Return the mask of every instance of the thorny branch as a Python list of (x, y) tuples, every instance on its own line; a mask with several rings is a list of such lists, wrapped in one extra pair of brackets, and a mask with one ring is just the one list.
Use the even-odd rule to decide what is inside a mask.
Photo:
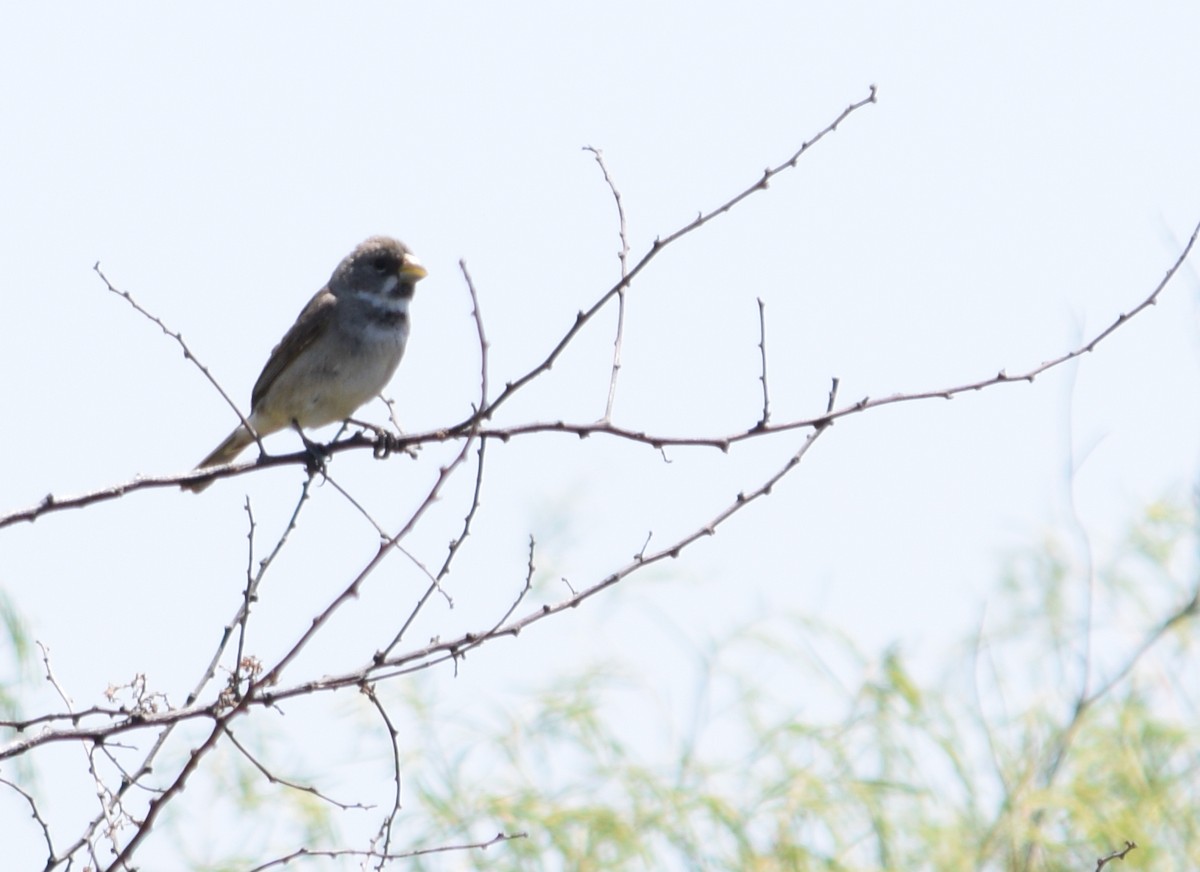
[(766, 190), (771, 179), (796, 166), (800, 158), (851, 115), (876, 101), (876, 87), (871, 85), (868, 96), (848, 106), (835, 120), (806, 142), (787, 160), (773, 168), (768, 168), (757, 181), (711, 211), (699, 214), (696, 218), (664, 238), (656, 238), (649, 251), (612, 287), (587, 310), (579, 312), (572, 324), (542, 361), (524, 374), (506, 384), (504, 389), (491, 404), (478, 411), (474, 416), (452, 429), (453, 433), (470, 427), (477, 421), (488, 420), (494, 415), (495, 411), (531, 381), (548, 371), (566, 348), (587, 323), (642, 272), (660, 253), (674, 243), (725, 213), (755, 193)]
[[(818, 428), (808, 435), (799, 448), (781, 468), (754, 489), (738, 493), (728, 505), (700, 527), (653, 552), (640, 551), (630, 561), (556, 603), (543, 605), (515, 620), (511, 617), (532, 587), (534, 543), (531, 537), (525, 584), (501, 620), (477, 632), (468, 632), (449, 640), (435, 640), (425, 646), (386, 658), (377, 657), (358, 670), (279, 688), (277, 679), (309, 639), (340, 605), (353, 596), (389, 550), (386, 542), (380, 546), (375, 558), (334, 601), (319, 614), (305, 634), (270, 672), (255, 681), (231, 711), (222, 711), (217, 706), (187, 708), (145, 715), (134, 722), (117, 723), (101, 728), (77, 728), (48, 731), (0, 750), (0, 760), (48, 743), (86, 739), (93, 739), (198, 718), (214, 720), (219, 727), (251, 707), (271, 707), (293, 698), (354, 687), (430, 668), (434, 665), (454, 661), (468, 651), (500, 638), (519, 635), (525, 628), (578, 605), (641, 570), (677, 556), (696, 541), (715, 535), (721, 526), (752, 503), (771, 493), (774, 487), (800, 464), (812, 445), (827, 428)], [(210, 748), (207, 743), (193, 754), (205, 752)]]
[[(408, 435), (395, 440), (401, 448), (467, 437), (506, 440), (533, 433), (559, 433), (582, 437), (604, 435), (645, 444), (657, 449), (667, 446), (711, 447), (726, 451), (737, 443), (769, 435), (822, 425), (884, 406), (955, 397), (1004, 384), (1032, 383), (1041, 375), (1090, 352), (1129, 321), (1156, 304), (1159, 297), (1191, 255), (1200, 236), (1200, 224), (1196, 225), (1179, 255), (1152, 291), (1129, 311), (1118, 314), (1110, 324), (1065, 353), (1013, 374), (1003, 369), (996, 374), (951, 386), (896, 393), (881, 397), (865, 397), (839, 408), (829, 407), (821, 414), (763, 427), (756, 425), (722, 435), (684, 436), (651, 433), (606, 422), (585, 422), (547, 421), (492, 428), (479, 426), (478, 415), (450, 428)], [(187, 475), (136, 478), (126, 483), (73, 497), (59, 498), (49, 494), (40, 504), (0, 516), (0, 527), (35, 520), (43, 515), (69, 508), (80, 508), (120, 497), (134, 490), (177, 486)], [(304, 451), (266, 457), (209, 474), (220, 478), (243, 474), (256, 469), (301, 464), (310, 458)], [(329, 455), (351, 450), (373, 449), (377, 442), (357, 433), (347, 438), (330, 444), (326, 449)], [(489, 413), (499, 405), (500, 398), (487, 407)], [(507, 387), (501, 397), (511, 395)]]

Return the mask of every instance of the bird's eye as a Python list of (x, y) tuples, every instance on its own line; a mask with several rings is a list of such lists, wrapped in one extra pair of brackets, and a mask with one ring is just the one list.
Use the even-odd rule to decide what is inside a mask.
[(388, 259), (383, 256), (377, 256), (371, 261), (371, 265), (376, 272), (383, 273), (388, 270)]

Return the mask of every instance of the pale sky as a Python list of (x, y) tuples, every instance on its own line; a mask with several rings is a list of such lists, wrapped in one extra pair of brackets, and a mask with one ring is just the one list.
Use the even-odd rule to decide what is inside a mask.
[[(173, 343), (102, 286), (92, 264), (172, 327), (242, 404), (272, 346), (345, 253), (379, 232), (406, 240), (431, 271), (416, 293), (409, 352), (388, 392), (409, 431), (457, 422), (477, 395), (477, 345), (459, 258), (471, 268), (490, 340), (493, 390), (529, 369), (618, 275), (615, 206), (585, 145), (601, 148), (624, 198), (633, 254), (744, 188), (877, 85), (879, 102), (856, 113), (767, 190), (662, 254), (631, 290), (616, 422), (667, 435), (727, 435), (754, 425), (760, 410), (757, 300), (765, 302), (773, 421), (812, 416), (823, 409), (831, 377), (840, 378), (840, 401), (952, 386), (1061, 355), (1151, 292), (1200, 218), (1200, 67), (1194, 62), (1200, 7), (1192, 3), (740, 3), (286, 3), (189, 5), (8, 5), (0, 16), (0, 195), (6, 217), (0, 264), (10, 286), (0, 332), (5, 464), (0, 513), (57, 496), (188, 469), (236, 423), (230, 411)], [(931, 675), (989, 605), (1005, 556), (1068, 524), (1076, 539), (1111, 554), (1132, 514), (1165, 492), (1185, 497), (1198, 469), (1198, 281), (1189, 265), (1150, 310), (1082, 360), (1034, 382), (873, 412), (838, 422), (775, 493), (675, 561), (604, 596), (430, 677), (449, 706), (521, 708), (523, 693), (607, 657), (633, 666), (668, 712), (692, 692), (679, 677), (694, 648), (772, 615), (810, 614), (844, 629), (871, 653), (896, 642)], [(290, 468), (219, 482), (201, 496), (154, 490), (0, 532), (0, 584), (53, 655), (57, 677), (81, 707), (139, 671), (178, 702), (205, 663), (244, 585), (248, 494), (265, 548), (286, 522), (303, 474)], [(543, 600), (599, 580), (638, 550), (699, 527), (796, 450), (801, 433), (734, 449), (655, 452), (644, 445), (549, 435), (492, 445), (477, 530), (448, 585), (456, 607), (430, 606), (415, 639), (482, 628), (501, 614), (523, 582), (528, 535), (538, 539)], [(263, 592), (254, 646), (264, 660), (281, 651), (375, 551), (376, 534), (340, 495), (322, 487)], [(295, 679), (363, 663), (425, 584), (408, 563), (394, 559), (288, 676)], [(498, 423), (597, 419), (604, 411), (614, 319), (611, 312), (523, 399), (506, 407)], [(364, 452), (337, 456), (330, 472), (390, 529), (403, 522), (453, 446), (379, 465)], [(466, 470), (408, 543), (433, 566), (461, 525), (472, 474)], [(45, 802), (64, 838), (93, 809), (86, 776)], [(44, 764), (81, 775), (80, 755), (56, 751)], [(20, 849), (42, 858), (41, 833), (22, 824)], [(171, 853), (150, 841), (143, 860), (156, 869)], [(296, 437), (281, 433), (268, 447), (291, 452)], [(54, 707), (48, 690), (28, 710)]]

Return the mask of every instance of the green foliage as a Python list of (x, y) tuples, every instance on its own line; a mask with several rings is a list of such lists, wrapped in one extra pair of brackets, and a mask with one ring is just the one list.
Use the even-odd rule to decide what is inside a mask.
[(1191, 511), (1162, 502), (1151, 506), (1131, 530), (1128, 547), (1102, 571), (1091, 571), (1092, 557), (1056, 539), (1012, 561), (985, 629), (970, 636), (934, 681), (920, 676), (897, 647), (870, 659), (837, 632), (800, 619), (748, 628), (723, 642), (704, 666), (689, 729), (651, 748), (644, 713), (664, 711), (654, 694), (614, 668), (595, 669), (549, 689), (497, 722), (451, 731), (428, 695), (411, 701), (423, 734), (420, 756), (409, 760), (407, 835), (417, 845), (484, 839), (502, 830), (530, 835), (485, 852), (423, 860), (412, 868), (703, 870), (1092, 870), (1098, 858), (1135, 840), (1139, 848), (1123, 862), (1134, 868), (1184, 868), (1200, 854), (1200, 821), (1189, 811), (1200, 806), (1200, 715), (1188, 643), (1195, 633), (1196, 519)]
[[(19, 612), (6, 592), (0, 589), (0, 720), (19, 720), (23, 714), (19, 703), (23, 691), (28, 689), (35, 674), (35, 664), (34, 647), (26, 631)], [(10, 773), (18, 777), (22, 783), (31, 785), (36, 782), (37, 772), (28, 760), (19, 759), (10, 764), (9, 772), (0, 772), (0, 776)], [(11, 730), (3, 729), (0, 733), (0, 740), (7, 739), (11, 734)]]
[(0, 718), (14, 719), (19, 716), (17, 697), (12, 691), (31, 675), (33, 666), (32, 645), (17, 611), (6, 592), (0, 589), (0, 651), (8, 654), (0, 653), (0, 663), (8, 660), (12, 666), (0, 673)]

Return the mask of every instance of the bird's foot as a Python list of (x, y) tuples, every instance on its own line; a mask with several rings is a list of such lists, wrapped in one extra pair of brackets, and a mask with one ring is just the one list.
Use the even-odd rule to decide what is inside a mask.
[(301, 439), (306, 453), (305, 468), (311, 478), (319, 474), (324, 475), (331, 453), (327, 445), (310, 440), (298, 425), (293, 423), (294, 428)]
[(412, 457), (416, 458), (416, 447), (407, 443), (404, 434), (398, 431), (392, 431), (378, 425), (349, 418), (349, 422), (373, 434), (373, 456), (377, 459), (385, 459), (394, 453), (403, 452)]

